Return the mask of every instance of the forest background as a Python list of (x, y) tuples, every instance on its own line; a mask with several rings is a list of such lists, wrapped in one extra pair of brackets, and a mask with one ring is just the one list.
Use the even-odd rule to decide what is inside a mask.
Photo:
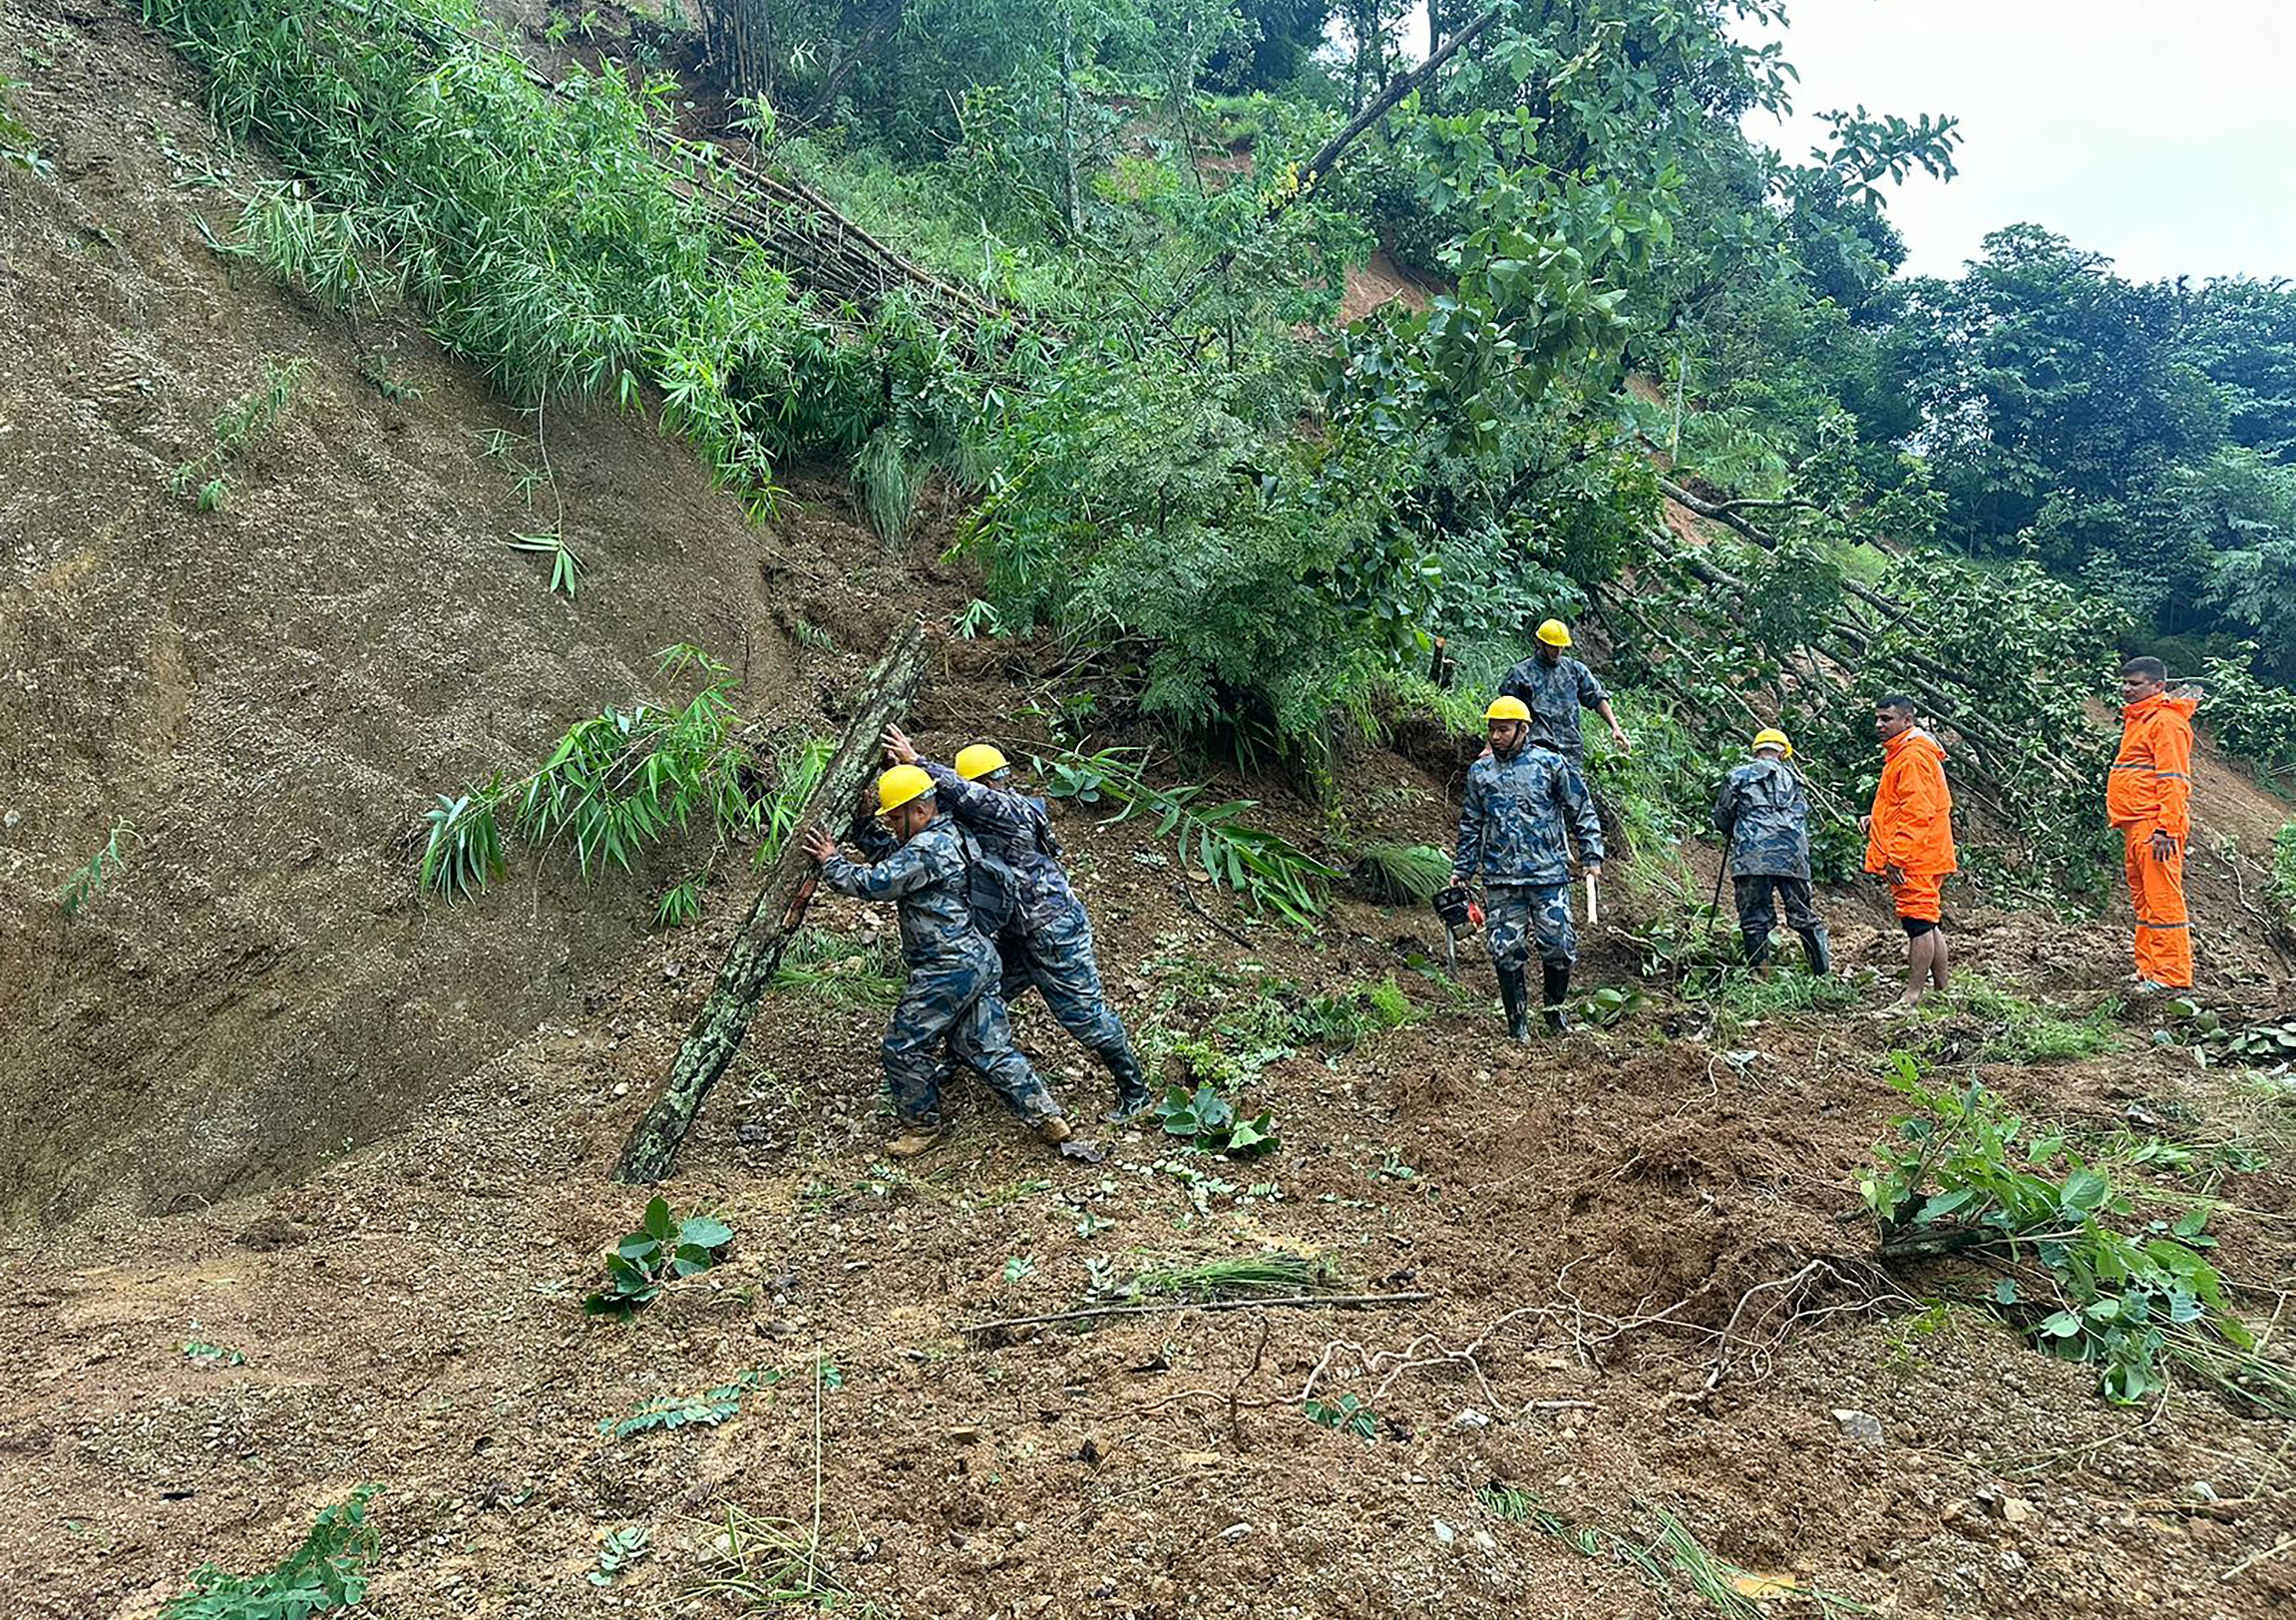
[[(1888, 190), (1913, 172), (1950, 178), (1961, 132), (1951, 115), (1830, 111), (1824, 143), (1797, 158), (1749, 140), (1748, 114), (1786, 107), (1796, 86), (1774, 0), (1514, 0), (1488, 10), (1295, 0), (704, 0), (701, 12), (554, 9), (548, 35), (574, 65), (545, 82), (463, 0), (147, 0), (146, 13), (205, 70), (226, 126), (262, 139), (295, 177), (247, 197), (232, 247), (346, 309), (402, 299), (521, 402), (603, 393), (685, 435), (755, 511), (772, 511), (790, 460), (840, 462), (888, 544), (905, 544), (922, 499), (953, 495), (985, 584), (962, 633), (1060, 632), (1078, 652), (1056, 718), (1068, 735), (1144, 717), (1189, 744), (1328, 788), (1332, 752), (1416, 709), (1467, 730), (1482, 691), (1550, 614), (1590, 624), (1643, 710), (1653, 796), (1685, 802), (1751, 723), (1785, 724), (1823, 797), (1851, 802), (1873, 770), (1865, 716), (1875, 690), (1908, 686), (1949, 732), (1974, 794), (2036, 874), (2092, 871), (2102, 855), (2095, 708), (2120, 650), (2150, 650), (2210, 686), (2209, 724), (2270, 779), (2296, 770), (2296, 290), (2282, 280), (2136, 281), (2038, 223), (2006, 224), (1958, 278), (1904, 277)], [(709, 205), (737, 159), (813, 190), (919, 269), (916, 287), (829, 288)], [(1370, 260), (1404, 295), (1350, 307), (1348, 278)], [(1851, 842), (1837, 827), (1821, 858), (1839, 873)]]

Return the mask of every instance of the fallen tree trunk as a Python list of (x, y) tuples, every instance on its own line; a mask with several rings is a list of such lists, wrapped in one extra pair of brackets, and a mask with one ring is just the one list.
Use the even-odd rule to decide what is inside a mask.
[[(631, 1130), (613, 1174), (622, 1182), (651, 1182), (666, 1174), (711, 1088), (728, 1065), (801, 917), (818, 869), (794, 830), (727, 949), (712, 988), (681, 1045), (661, 1094)], [(819, 822), (842, 827), (858, 794), (878, 765), (882, 730), (901, 716), (925, 672), (924, 643), (922, 625), (914, 623), (893, 643), (867, 677), (843, 738), (796, 825), (799, 830)]]
[[(1297, 190), (1278, 197), (1268, 209), (1262, 226), (1273, 224), (1328, 175), (1349, 147), (1412, 93), (1432, 83), (1456, 55), (1501, 18), (1503, 8), (1494, 6), (1459, 29), (1413, 72), (1397, 78), (1324, 144), (1301, 168)], [(1164, 311), (1163, 321), (1168, 324), (1180, 315), (1209, 282), (1222, 274), (1234, 264), (1239, 250), (1230, 247), (1194, 274)]]

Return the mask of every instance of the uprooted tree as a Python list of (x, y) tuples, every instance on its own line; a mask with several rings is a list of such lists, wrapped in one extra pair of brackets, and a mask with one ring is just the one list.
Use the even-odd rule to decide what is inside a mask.
[[(790, 838), (728, 946), (709, 994), (681, 1044), (662, 1092), (627, 1137), (613, 1177), (622, 1182), (651, 1182), (667, 1174), (710, 1091), (729, 1064), (816, 888), (819, 870), (799, 838)], [(879, 740), (886, 725), (900, 716), (915, 691), (925, 668), (923, 627), (914, 622), (890, 645), (865, 681), (845, 733), (797, 823), (801, 827), (826, 818), (840, 824), (878, 762)]]

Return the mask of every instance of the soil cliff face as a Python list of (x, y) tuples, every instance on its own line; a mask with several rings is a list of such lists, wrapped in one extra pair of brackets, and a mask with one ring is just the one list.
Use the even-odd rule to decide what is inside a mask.
[[(775, 530), (750, 528), (681, 449), (603, 410), (521, 413), (488, 396), (397, 314), (350, 323), (302, 304), (209, 242), (202, 218), (227, 236), (232, 203), (209, 177), (253, 178), (261, 160), (216, 143), (192, 76), (123, 8), (37, 4), (0, 11), (13, 114), (36, 135), (50, 173), (0, 163), (0, 1223), (70, 1212), (102, 1196), (158, 1209), (275, 1179), (399, 1120), (443, 1075), (465, 1074), (561, 1004), (570, 986), (627, 946), (650, 919), (642, 885), (584, 894), (568, 868), (452, 914), (416, 896), (405, 841), (432, 795), (536, 757), (567, 720), (653, 691), (652, 653), (672, 641), (700, 642), (775, 700), (791, 669), (761, 564), (781, 549)], [(204, 513), (170, 484), (176, 468), (215, 448), (215, 418), (304, 361), (279, 421), (230, 464), (222, 509)], [(576, 601), (550, 593), (545, 563), (505, 544), (560, 520), (586, 566)], [(58, 893), (120, 822), (126, 869), (68, 919)], [(546, 461), (553, 481), (521, 494), (520, 475)]]

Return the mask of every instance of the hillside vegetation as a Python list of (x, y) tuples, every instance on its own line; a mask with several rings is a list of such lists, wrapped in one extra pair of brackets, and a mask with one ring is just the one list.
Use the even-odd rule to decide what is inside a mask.
[[(2276, 617), (2296, 587), (2294, 293), (2276, 283), (2136, 286), (2037, 225), (2009, 227), (1963, 279), (1901, 278), (1890, 184), (1953, 169), (1954, 119), (1850, 111), (1798, 160), (1750, 144), (1743, 116), (1792, 94), (1791, 49), (1739, 43), (1759, 0), (1525, 0), (1483, 12), (1305, 4), (728, 0), (653, 9), (429, 0), (0, 0), (0, 393), (48, 405), (0, 420), (10, 547), (0, 585), (0, 1353), (20, 1375), (0, 1405), (0, 1615), (239, 1620), (286, 1613), (1069, 1615), (2273, 1616), (2296, 1600), (2291, 963), (2296, 702)], [(740, 1051), (659, 1189), (609, 1180), (879, 648), (922, 615), (931, 661), (906, 724), (938, 756), (990, 733), (1050, 792), (1116, 1003), (1169, 1105), (1082, 1162), (1047, 1154), (966, 1086), (946, 1146), (889, 1162), (876, 1048), (901, 973), (882, 910), (818, 896)], [(1503, 1043), (1479, 944), (1451, 966), (1428, 907), (1489, 683), (1554, 614), (1613, 684), (1636, 748), (1590, 764), (1632, 847), (1611, 863), (1567, 1040)], [(2191, 1000), (2128, 1000), (2127, 909), (2103, 879), (2106, 684), (2121, 650), (2156, 646), (2209, 685), (2190, 877), (2203, 985)], [(1949, 746), (1970, 872), (1948, 892), (1955, 993), (1898, 1025), (1861, 1016), (1904, 958), (1884, 901), (1849, 878), (1877, 689), (1911, 689)], [(1775, 720), (1810, 771), (1839, 980), (1735, 968), (1705, 822), (1718, 771)], [(1079, 1122), (1100, 1110), (1099, 1071), (1030, 1002), (1020, 1037)]]
[[(2215, 724), (2267, 769), (2296, 762), (2278, 615), (2296, 590), (2289, 292), (2272, 284), (2137, 288), (2038, 226), (2006, 229), (1960, 281), (1899, 281), (1885, 188), (1915, 168), (1949, 176), (1958, 133), (1951, 118), (1835, 114), (1828, 145), (1797, 163), (1747, 143), (1742, 117), (1785, 104), (1792, 76), (1777, 46), (1740, 44), (1732, 25), (1771, 7), (1699, 0), (1512, 5), (1456, 20), (1440, 71), (1381, 113), (1400, 61), (1365, 18), (1346, 70), (1293, 48), (1322, 23), (1231, 9), (884, 7), (862, 18), (731, 0), (692, 20), (586, 11), (550, 22), (551, 77), (533, 75), (461, 0), (152, 0), (153, 21), (208, 73), (217, 114), (284, 160), (297, 182), (246, 192), (236, 249), (347, 310), (403, 299), (519, 400), (594, 395), (659, 413), (758, 512), (789, 457), (845, 459), (873, 526), (898, 542), (931, 483), (965, 492), (959, 544), (983, 570), (975, 630), (1057, 626), (1097, 649), (1091, 695), (1111, 719), (1137, 712), (1191, 742), (1287, 761), (1305, 781), (1327, 781), (1335, 740), (1414, 692), (1437, 635), (1474, 687), (1513, 659), (1529, 626), (1553, 612), (1605, 622), (1621, 662), (1709, 733), (1777, 717), (1841, 791), (1863, 735), (1857, 670), (1918, 688), (2038, 869), (2077, 869), (2096, 852), (2070, 791), (2097, 764), (2081, 712), (2117, 642), (2155, 642), (2216, 685)], [(915, 261), (870, 290), (757, 222), (790, 210), (780, 182), (729, 212), (747, 158), (818, 189)], [(1336, 326), (1349, 268), (1380, 244), (1442, 290)], [(1686, 565), (1669, 541), (1654, 458), (1718, 528)]]

